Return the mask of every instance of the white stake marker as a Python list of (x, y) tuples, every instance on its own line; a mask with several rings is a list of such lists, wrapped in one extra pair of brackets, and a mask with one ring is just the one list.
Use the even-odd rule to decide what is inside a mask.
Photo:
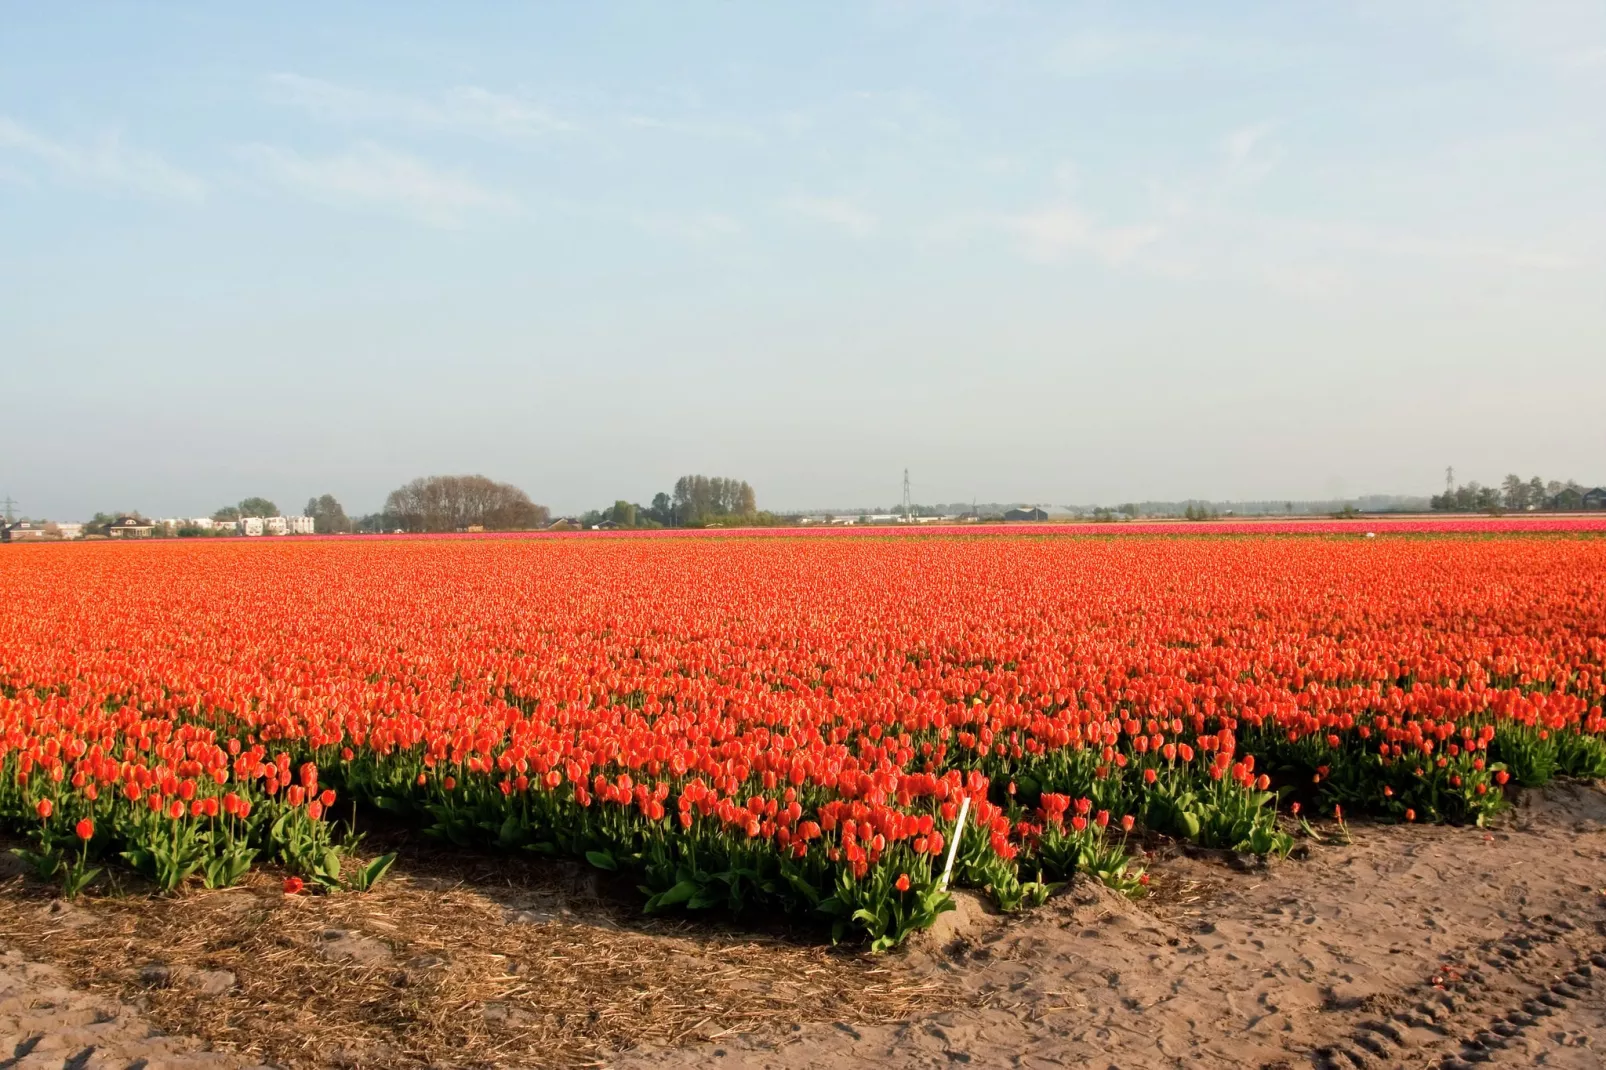
[(959, 846), (970, 803), (968, 795), (963, 797), (957, 818), (944, 870), (939, 883), (939, 891), (946, 891)]

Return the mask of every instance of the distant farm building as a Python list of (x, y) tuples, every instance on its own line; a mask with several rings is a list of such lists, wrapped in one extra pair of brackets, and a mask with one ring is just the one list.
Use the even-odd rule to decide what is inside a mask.
[(0, 530), (5, 541), (54, 540), (66, 540), (82, 538), (83, 524), (75, 522), (66, 523), (47, 521), (31, 521), (23, 520), (9, 526), (0, 521)]
[(1597, 487), (1585, 492), (1581, 497), (1581, 508), (1587, 510), (1595, 510), (1606, 509), (1606, 487)]
[(44, 524), (28, 521), (20, 521), (8, 526), (0, 521), (0, 527), (4, 532), (5, 538), (9, 541), (42, 540), (49, 534)]
[(1006, 511), (1003, 517), (1007, 521), (1017, 521), (1038, 522), (1047, 520), (1047, 513), (1042, 509), (1035, 507), (1017, 508)]
[(153, 531), (153, 525), (149, 521), (133, 516), (120, 516), (106, 527), (107, 535), (116, 538), (143, 538), (150, 537)]

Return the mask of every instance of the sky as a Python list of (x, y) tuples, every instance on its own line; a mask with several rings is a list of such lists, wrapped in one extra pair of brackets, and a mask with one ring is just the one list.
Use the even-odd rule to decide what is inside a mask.
[(83, 518), (100, 509), (190, 516), (259, 494), (290, 510), (325, 492), (361, 514), (413, 476), (476, 472), (516, 484), (560, 513), (650, 497), (689, 472), (750, 481), (763, 508), (801, 509), (897, 502), (907, 467), (916, 502), (1302, 498), (1437, 491), (1447, 467), (1488, 484), (1511, 472), (1606, 483), (1606, 5), (1597, 0), (1362, 0), (1347, 4), (1001, 2), (461, 4), (37, 4), (0, 0), (0, 485), (31, 517)]

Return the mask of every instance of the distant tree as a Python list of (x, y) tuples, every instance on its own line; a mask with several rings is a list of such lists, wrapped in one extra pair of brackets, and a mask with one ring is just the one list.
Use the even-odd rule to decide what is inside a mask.
[(691, 523), (696, 506), (693, 500), (693, 477), (683, 476), (676, 481), (673, 491), (673, 505), (675, 517), (675, 522), (679, 525), (685, 525)]
[(507, 483), (498, 483), (480, 475), (434, 476), (417, 479), (394, 491), (387, 498), (384, 511), (387, 526), (413, 532), (437, 532), (461, 530), (471, 526), (480, 526), (487, 530), (528, 530), (546, 526), (551, 517), (547, 507), (533, 503), (523, 491)]
[(675, 517), (673, 501), (668, 493), (660, 492), (655, 495), (649, 508), (648, 513), (654, 521), (663, 526), (673, 525)]
[(756, 496), (750, 485), (743, 481), (720, 477), (693, 475), (679, 478), (674, 486), (673, 505), (675, 522), (684, 526), (703, 526), (720, 517), (749, 515), (756, 512)]
[(635, 528), (637, 520), (637, 506), (625, 500), (617, 500), (607, 512), (607, 518), (621, 527)]
[(1543, 508), (1545, 504), (1545, 485), (1541, 478), (1536, 475), (1531, 478), (1528, 483), (1528, 501), (1533, 508)]
[(240, 516), (269, 517), (280, 515), (277, 505), (267, 499), (260, 497), (250, 497), (240, 501), (238, 508)]
[(212, 515), (212, 519), (217, 522), (232, 522), (238, 520), (242, 515), (239, 507), (235, 506), (226, 506), (219, 509)]
[(1526, 509), (1528, 502), (1528, 489), (1527, 484), (1518, 474), (1512, 473), (1505, 478), (1502, 485), (1502, 496), (1505, 507), (1515, 511)]
[(322, 534), (345, 533), (352, 530), (352, 525), (341, 505), (332, 495), (325, 494), (317, 498), (309, 499), (304, 514), (313, 518), (315, 533)]
[[(1448, 489), (1442, 494), (1433, 495), (1429, 500), (1430, 508), (1436, 511), (1500, 513), (1507, 509), (1526, 509), (1531, 504), (1545, 506), (1554, 495), (1535, 494), (1540, 482), (1536, 478), (1525, 484), (1518, 476), (1509, 475), (1499, 487), (1486, 487), (1474, 481)], [(1562, 488), (1560, 484), (1551, 483), (1557, 494)]]

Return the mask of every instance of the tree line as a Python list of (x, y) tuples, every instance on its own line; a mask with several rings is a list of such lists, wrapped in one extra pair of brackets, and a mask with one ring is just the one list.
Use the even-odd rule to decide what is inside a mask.
[[(380, 512), (350, 519), (339, 501), (328, 493), (308, 500), (303, 514), (313, 518), (316, 533), (381, 532), (437, 533), (469, 530), (508, 531), (543, 529), (553, 525), (549, 507), (534, 503), (521, 488), (478, 475), (429, 475), (413, 480), (389, 493)], [(600, 525), (630, 529), (725, 526), (774, 526), (784, 519), (758, 509), (754, 488), (744, 480), (700, 475), (680, 476), (671, 492), (659, 492), (647, 506), (622, 500), (574, 519), (572, 526), (591, 528)], [(269, 517), (282, 515), (276, 503), (263, 497), (249, 497), (214, 511), (212, 520), (229, 525), (243, 517)], [(218, 533), (187, 523), (171, 533), (158, 528), (158, 533), (189, 537)], [(100, 534), (117, 517), (113, 514), (98, 514), (85, 531)]]
[(1546, 481), (1535, 475), (1526, 481), (1514, 473), (1507, 476), (1500, 486), (1482, 486), (1476, 480), (1456, 486), (1430, 498), (1430, 508), (1435, 511), (1464, 512), (1522, 511), (1543, 509), (1566, 511), (1582, 507), (1585, 488), (1575, 481)]
[[(148, 518), (139, 510), (125, 510), (113, 512), (97, 512), (84, 524), (83, 533), (87, 536), (105, 535), (112, 524), (121, 517), (130, 517), (140, 523), (153, 525), (152, 537), (202, 537), (227, 534), (238, 520), (245, 517), (265, 518), (283, 515), (276, 503), (263, 497), (253, 496), (214, 511), (210, 520), (224, 528), (207, 528), (195, 522), (194, 518), (184, 518), (171, 528)], [(329, 493), (309, 499), (302, 515), (313, 517), (316, 534), (346, 533), (355, 529), (339, 502)]]
[(649, 529), (670, 527), (693, 528), (727, 526), (772, 526), (781, 522), (780, 518), (757, 508), (755, 490), (745, 481), (732, 478), (688, 475), (678, 478), (671, 493), (659, 491), (648, 506), (619, 499), (606, 508), (588, 512), (577, 518), (579, 525), (587, 528), (603, 524), (626, 529)]
[(213, 513), (212, 518), (215, 522), (229, 523), (234, 522), (244, 517), (269, 517), (281, 515), (278, 506), (266, 498), (253, 496), (242, 500), (236, 505), (226, 506)]
[(492, 531), (528, 530), (546, 527), (550, 522), (550, 509), (534, 503), (524, 491), (508, 483), (497, 482), (482, 475), (421, 476), (388, 494), (380, 518), (384, 529), (418, 533), (459, 531), (473, 529)]

